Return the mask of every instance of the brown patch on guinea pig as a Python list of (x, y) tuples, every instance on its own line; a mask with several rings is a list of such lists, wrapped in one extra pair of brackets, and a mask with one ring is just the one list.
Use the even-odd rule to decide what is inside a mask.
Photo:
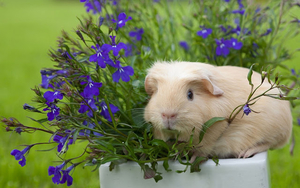
[[(195, 129), (194, 143), (198, 143), (198, 136), (205, 122), (214, 117), (224, 117), (228, 118), (235, 107), (245, 103), (250, 92), (251, 87), (248, 82), (247, 77), (249, 70), (244, 68), (229, 66), (216, 67), (211, 65), (202, 63), (180, 62), (157, 62), (149, 69), (145, 81), (145, 90), (151, 97), (145, 109), (144, 115), (144, 119), (153, 125), (154, 137), (158, 139), (167, 140), (176, 136), (175, 133), (179, 132), (179, 140), (184, 141), (188, 141), (193, 129)], [(243, 116), (242, 112), (229, 124), (227, 121), (217, 122), (208, 129), (201, 143), (196, 146), (196, 155), (201, 156), (217, 156), (221, 158), (225, 158), (230, 156), (241, 157), (248, 157), (256, 153), (276, 148), (282, 147), (290, 138), (292, 127), (292, 119), (289, 102), (275, 99), (268, 97), (261, 97), (251, 108), (260, 113), (251, 113), (247, 116)], [(261, 75), (255, 72), (252, 74), (252, 81), (255, 87), (261, 83)], [(270, 84), (266, 80), (261, 87), (257, 90), (256, 95), (260, 94), (270, 88)], [(277, 89), (273, 89), (268, 93), (277, 94), (281, 92)]]

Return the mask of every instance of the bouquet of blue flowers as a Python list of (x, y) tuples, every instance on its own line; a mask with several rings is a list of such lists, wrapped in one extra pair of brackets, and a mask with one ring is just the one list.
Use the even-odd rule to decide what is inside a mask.
[[(284, 64), (297, 50), (291, 52), (285, 46), (286, 37), (295, 37), (298, 33), (300, 21), (296, 18), (291, 18), (285, 15), (290, 9), (300, 5), (288, 0), (271, 2), (267, 4), (250, 1), (234, 0), (196, 1), (144, 0), (140, 1), (104, 0), (80, 0), (84, 5), (88, 14), (84, 17), (79, 19), (79, 25), (73, 35), (63, 32), (59, 38), (57, 48), (50, 50), (49, 55), (54, 63), (54, 67), (41, 70), (42, 83), (31, 90), (35, 93), (34, 101), (36, 105), (24, 104), (23, 108), (31, 112), (45, 114), (43, 119), (31, 119), (36, 122), (36, 126), (26, 126), (14, 118), (2, 118), (6, 131), (13, 131), (19, 134), (37, 132), (41, 131), (49, 134), (49, 138), (42, 142), (29, 144), (22, 150), (13, 149), (11, 153), (22, 167), (26, 164), (26, 156), (32, 148), (38, 145), (53, 145), (61, 160), (61, 164), (57, 166), (49, 166), (48, 173), (52, 178), (53, 183), (72, 185), (73, 179), (70, 174), (78, 165), (93, 166), (98, 169), (100, 165), (110, 162), (111, 170), (115, 165), (128, 161), (133, 161), (139, 164), (144, 172), (144, 178), (153, 178), (157, 181), (163, 178), (154, 165), (159, 161), (163, 161), (164, 167), (168, 171), (168, 161), (175, 159), (190, 167), (194, 171), (199, 171), (200, 160), (190, 163), (184, 163), (181, 159), (189, 159), (189, 154), (193, 147), (192, 143), (175, 142), (166, 142), (153, 138), (152, 126), (143, 121), (143, 109), (147, 103), (148, 96), (144, 90), (144, 81), (147, 69), (157, 60), (180, 60), (204, 62), (220, 66), (229, 65), (247, 67), (260, 72), (265, 69), (269, 71), (264, 75), (270, 80), (275, 80), (278, 85), (285, 92), (285, 96), (278, 96), (279, 99), (290, 100), (296, 114), (299, 115), (297, 97), (300, 91), (291, 89), (298, 87), (300, 83), (296, 72)], [(72, 158), (66, 158), (68, 146), (81, 140), (88, 141), (83, 154)], [(251, 112), (251, 107), (247, 104), (239, 107), (247, 115)], [(281, 70), (281, 75), (273, 75), (271, 70)]]

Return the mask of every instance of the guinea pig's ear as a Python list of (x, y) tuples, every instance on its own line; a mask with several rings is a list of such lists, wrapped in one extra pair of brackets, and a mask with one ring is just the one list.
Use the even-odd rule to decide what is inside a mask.
[(157, 91), (157, 81), (152, 77), (148, 75), (147, 75), (145, 79), (145, 90), (150, 97), (155, 91), (156, 89)]
[(202, 78), (202, 82), (203, 82), (205, 86), (211, 94), (215, 95), (216, 96), (223, 95), (224, 91), (217, 86), (210, 80), (208, 76), (204, 76), (206, 77)]

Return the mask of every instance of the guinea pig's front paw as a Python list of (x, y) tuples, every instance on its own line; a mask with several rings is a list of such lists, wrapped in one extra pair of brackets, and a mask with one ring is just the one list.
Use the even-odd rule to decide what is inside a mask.
[(261, 152), (266, 151), (270, 148), (270, 145), (268, 144), (261, 144), (263, 145), (259, 145), (243, 151), (239, 153), (241, 154), (238, 155), (238, 158), (248, 158), (256, 154)]

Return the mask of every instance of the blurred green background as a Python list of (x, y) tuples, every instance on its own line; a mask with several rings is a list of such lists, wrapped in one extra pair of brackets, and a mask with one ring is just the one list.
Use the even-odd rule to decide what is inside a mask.
[[(24, 103), (35, 104), (30, 101), (34, 95), (30, 89), (41, 83), (40, 69), (47, 67), (52, 67), (53, 64), (47, 54), (51, 47), (55, 48), (57, 37), (62, 29), (68, 32), (75, 30), (79, 22), (76, 17), (80, 17), (86, 14), (82, 3), (77, 0), (29, 0), (25, 1), (21, 0), (0, 0), (0, 107), (0, 116), (7, 117), (15, 117), (24, 124), (29, 125), (35, 125), (27, 116), (34, 117), (38, 116), (25, 111), (21, 108)], [(59, 159), (54, 152), (48, 152), (36, 151), (47, 148), (34, 147), (27, 157), (27, 165), (22, 168), (10, 153), (14, 149), (24, 149), (19, 145), (26, 144), (31, 144), (37, 142), (45, 142), (49, 140), (50, 135), (36, 134), (27, 134), (17, 135), (16, 133), (6, 132), (3, 128), (0, 132), (0, 187), (6, 188), (9, 187), (15, 188), (38, 187), (44, 188), (57, 187), (68, 187), (65, 185), (56, 185), (52, 183), (47, 171), (49, 166), (54, 166), (61, 163), (54, 163)], [(289, 145), (280, 150), (269, 151), (270, 167), (272, 188), (296, 188), (300, 187), (300, 127), (295, 127), (296, 144), (294, 156), (290, 156), (289, 151)], [(91, 172), (92, 168), (88, 167), (84, 169), (80, 166), (76, 168), (73, 174), (74, 181), (72, 187), (99, 187), (98, 172)], [(83, 152), (83, 145), (81, 144), (75, 146), (71, 145), (69, 149), (68, 155), (72, 156)], [(300, 69), (299, 54), (295, 58), (286, 63), (292, 68)], [(287, 47), (291, 49), (299, 48), (300, 37), (287, 42)], [(300, 17), (299, 11), (296, 10), (289, 15)]]

